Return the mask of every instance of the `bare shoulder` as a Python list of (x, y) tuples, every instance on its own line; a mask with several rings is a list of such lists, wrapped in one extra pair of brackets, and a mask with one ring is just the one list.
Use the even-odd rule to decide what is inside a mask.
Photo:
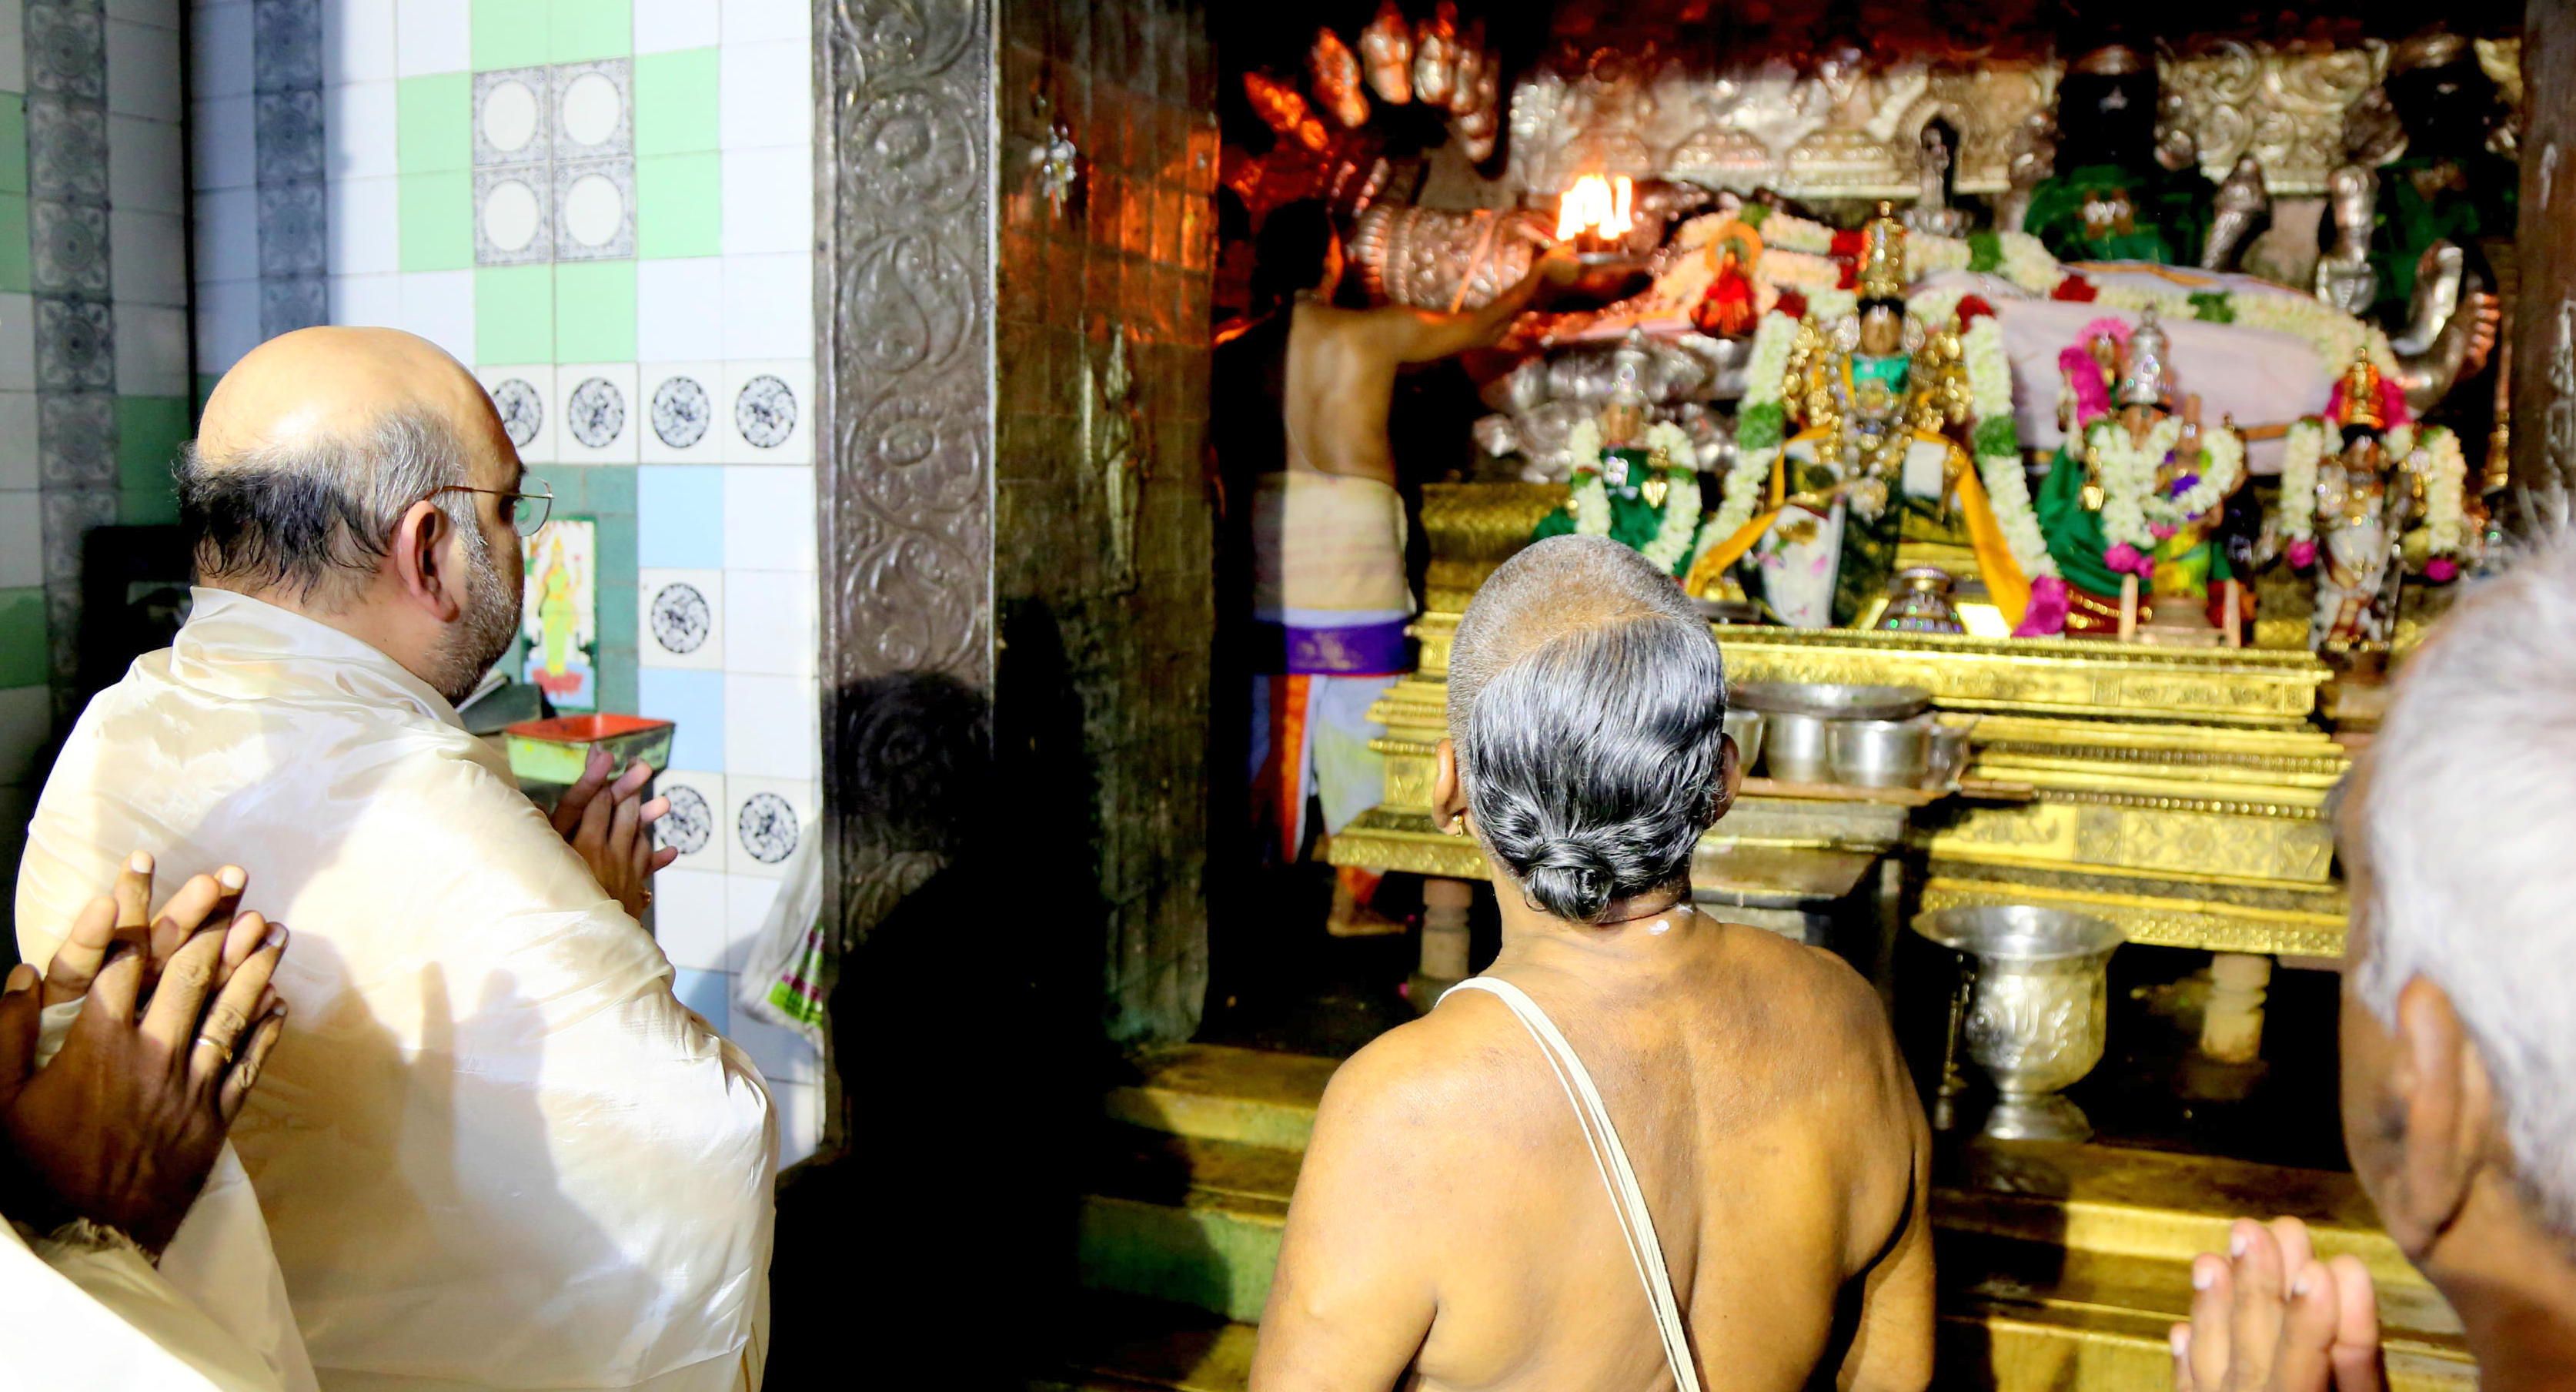
[(1813, 1067), (1845, 1074), (1875, 1076), (1892, 1089), (1904, 1072), (1883, 1002), (1868, 981), (1840, 957), (1824, 949), (1803, 945), (1757, 928), (1731, 924), (1726, 947), (1728, 969), (1719, 975), (1734, 1007), (1721, 1013), (1767, 1043), (1790, 1037), (1801, 1042), (1797, 1054)]
[(1515, 1020), (1501, 1004), (1477, 992), (1465, 992), (1425, 1016), (1382, 1035), (1342, 1065), (1327, 1087), (1317, 1122), (1318, 1141), (1369, 1148), (1388, 1144), (1415, 1154), (1457, 1139), (1490, 1134), (1500, 1117), (1520, 1111), (1520, 1097), (1540, 1075), (1544, 1065)]

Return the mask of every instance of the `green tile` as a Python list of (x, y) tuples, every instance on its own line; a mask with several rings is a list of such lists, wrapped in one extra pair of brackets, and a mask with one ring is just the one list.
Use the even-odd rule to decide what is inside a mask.
[(170, 490), (171, 464), (180, 446), (190, 436), (189, 403), (185, 397), (120, 396), (115, 400), (120, 487), (128, 493)]
[(397, 83), (397, 173), (457, 171), (471, 168), (472, 135), (471, 76), (466, 73), (447, 73), (400, 79)]
[(637, 577), (637, 525), (634, 517), (600, 516), (594, 519), (596, 529), (598, 581), (602, 586), (625, 586), (629, 606), (633, 600), (632, 589)]
[(460, 270), (474, 265), (472, 175), (462, 170), (451, 172), (423, 172), (397, 176), (399, 268), (405, 271)]
[(175, 487), (165, 484), (157, 490), (123, 490), (120, 494), (118, 520), (123, 525), (132, 526), (176, 524), (179, 520), (179, 509)]
[(44, 593), (40, 586), (0, 589), (0, 688), (39, 685), (49, 680), (49, 668)]
[(551, 0), (550, 61), (559, 63), (587, 61), (625, 56), (633, 51), (631, 0)]
[(711, 47), (637, 56), (633, 63), (635, 153), (640, 156), (719, 150), (718, 95), (718, 50)]
[(554, 359), (557, 363), (626, 362), (636, 359), (636, 267), (632, 260), (561, 263), (554, 267)]
[(549, 61), (551, 19), (550, 13), (556, 0), (472, 0), (470, 12), (472, 66), (480, 71), (540, 65)]
[(631, 517), (636, 515), (636, 465), (599, 465), (580, 468), (585, 477), (589, 510), (595, 514)]
[(476, 356), (479, 364), (508, 365), (552, 362), (554, 284), (551, 265), (478, 268), (475, 272)]
[(25, 103), (22, 95), (0, 93), (0, 191), (24, 193), (28, 189), (25, 129)]
[[(597, 591), (599, 641), (602, 649), (635, 649), (637, 638), (638, 599), (635, 586), (602, 583)], [(603, 555), (600, 568), (603, 576), (610, 570), (607, 558)]]
[(721, 156), (713, 153), (652, 156), (636, 160), (638, 255), (649, 258), (701, 257), (721, 254)]
[(622, 714), (635, 713), (638, 708), (638, 693), (637, 662), (633, 651), (616, 652), (603, 648), (599, 655), (597, 684), (599, 709), (607, 713)]
[(28, 199), (24, 193), (0, 193), (0, 291), (24, 293), (31, 289), (31, 278)]

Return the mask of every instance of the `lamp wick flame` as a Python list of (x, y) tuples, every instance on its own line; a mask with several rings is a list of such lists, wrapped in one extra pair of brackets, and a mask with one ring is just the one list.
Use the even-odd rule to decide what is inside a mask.
[(1634, 227), (1632, 212), (1633, 184), (1628, 176), (1616, 176), (1607, 180), (1597, 175), (1585, 175), (1577, 179), (1561, 198), (1556, 234), (1560, 241), (1588, 231), (1605, 238), (1625, 237)]

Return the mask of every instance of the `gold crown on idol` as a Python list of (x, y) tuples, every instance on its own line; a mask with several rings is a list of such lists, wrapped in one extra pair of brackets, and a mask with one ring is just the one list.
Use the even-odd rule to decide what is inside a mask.
[(2374, 430), (2385, 430), (2387, 422), (2383, 407), (2380, 371), (2366, 358), (2359, 358), (2347, 370), (2342, 383), (2343, 395), (2340, 424), (2346, 427), (2361, 426)]
[(1902, 300), (1908, 283), (1906, 271), (1906, 227), (1896, 218), (1891, 201), (1880, 201), (1874, 214), (1864, 225), (1855, 285), (1860, 299), (1886, 298)]

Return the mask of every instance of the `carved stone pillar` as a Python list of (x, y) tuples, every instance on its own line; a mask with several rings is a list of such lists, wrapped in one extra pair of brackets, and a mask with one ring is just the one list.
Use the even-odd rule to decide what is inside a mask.
[(1112, 0), (1076, 5), (1027, 0), (816, 0), (818, 393), (826, 451), (819, 485), (829, 915), (863, 926), (898, 843), (881, 790), (858, 786), (886, 677), (936, 671), (988, 700), (997, 781), (989, 840), (1008, 882), (990, 884), (992, 913), (1037, 916), (1052, 942), (1081, 945), (1056, 974), (1107, 994), (1103, 1016), (1119, 1039), (1186, 1037), (1196, 1026), (1206, 976), (1204, 867), (1211, 519), (1202, 476), (1216, 144), (1204, 10), (1183, 0)]

